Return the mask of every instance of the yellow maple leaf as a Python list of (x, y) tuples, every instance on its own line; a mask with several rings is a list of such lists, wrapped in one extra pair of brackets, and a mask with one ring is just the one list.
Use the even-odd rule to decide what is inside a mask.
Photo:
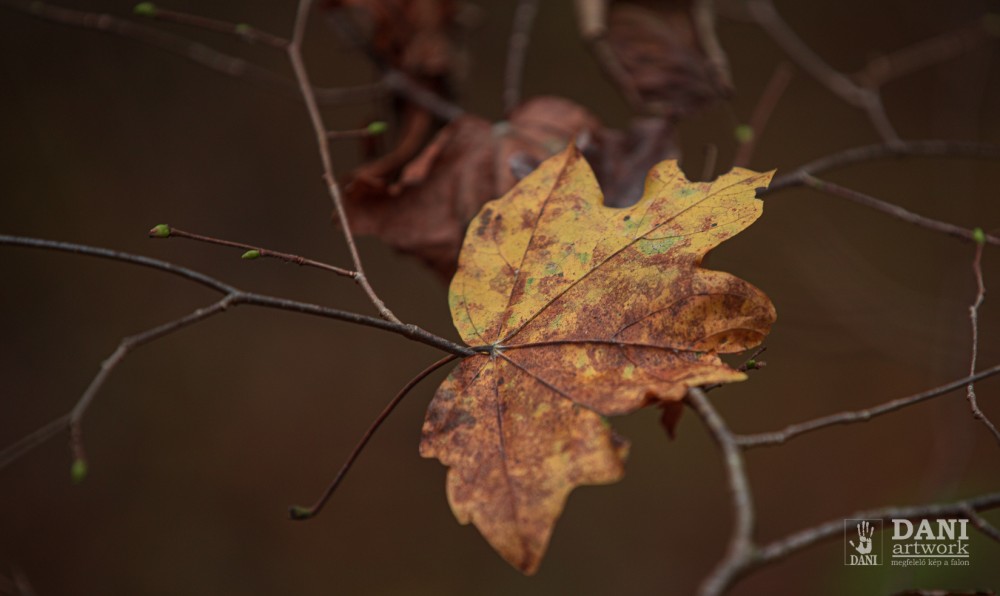
[(722, 363), (717, 353), (742, 351), (761, 342), (775, 319), (774, 306), (760, 290), (735, 276), (699, 267), (705, 252), (749, 226), (763, 212), (754, 190), (768, 184), (773, 174), (736, 169), (711, 182), (689, 183), (674, 161), (661, 162), (649, 174), (641, 201), (626, 209), (606, 208), (593, 172), (573, 145), (545, 162), (504, 197), (486, 204), (469, 226), (449, 295), (452, 318), (463, 340), (480, 352), (464, 359), (439, 388), (427, 412), (420, 452), (449, 466), (447, 489), (450, 505), (460, 523), (472, 522), (506, 560), (527, 574), (536, 571), (569, 492), (578, 485), (610, 483), (621, 479), (628, 443), (615, 435), (605, 417), (627, 413), (655, 402), (678, 402), (692, 386), (743, 380), (746, 376)]

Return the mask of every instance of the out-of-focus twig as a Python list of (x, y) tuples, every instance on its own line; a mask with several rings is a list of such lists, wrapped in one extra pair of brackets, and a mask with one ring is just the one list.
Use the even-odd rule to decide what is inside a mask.
[(0, 246), (16, 246), (71, 253), (107, 259), (146, 267), (162, 271), (196, 282), (219, 293), (222, 297), (209, 305), (155, 327), (123, 339), (112, 353), (102, 364), (100, 369), (70, 412), (59, 417), (0, 452), (0, 469), (68, 427), (71, 431), (71, 443), (76, 461), (81, 463), (85, 471), (86, 461), (82, 439), (82, 419), (99, 391), (115, 369), (130, 352), (139, 347), (226, 311), (229, 307), (245, 304), (313, 315), (386, 330), (459, 356), (472, 355), (476, 350), (452, 342), (413, 325), (389, 321), (379, 318), (267, 295), (243, 291), (202, 273), (163, 261), (143, 256), (84, 245), (18, 236), (0, 235)]
[(539, 5), (539, 0), (520, 0), (516, 8), (508, 48), (505, 73), (503, 98), (505, 114), (509, 115), (521, 101), (524, 68), (531, 31)]
[(781, 62), (775, 70), (762, 93), (754, 109), (749, 122), (750, 138), (739, 143), (733, 162), (733, 167), (742, 167), (748, 165), (761, 135), (766, 127), (771, 115), (793, 76), (793, 70), (787, 62)]
[(388, 321), (401, 324), (399, 320), (388, 308), (374, 290), (366, 276), (343, 203), (342, 193), (334, 172), (329, 147), (327, 129), (319, 110), (302, 54), (302, 45), (309, 17), (315, 0), (300, 0), (293, 28), (293, 34), (287, 48), (287, 52), (304, 100), (316, 139), (326, 185), (354, 266), (353, 279), (361, 286), (380, 315)]
[(883, 140), (890, 143), (897, 142), (900, 138), (890, 122), (886, 113), (878, 90), (864, 87), (854, 82), (846, 75), (833, 69), (801, 39), (779, 14), (771, 0), (748, 0), (747, 7), (755, 22), (770, 35), (792, 60), (832, 92), (850, 105), (862, 109), (867, 114), (875, 129)]
[[(974, 375), (977, 363), (979, 342), (979, 328), (978, 319), (979, 309), (984, 300), (986, 291), (981, 264), (984, 246), (985, 234), (978, 230), (975, 246), (975, 252), (972, 267), (977, 288), (975, 299), (969, 309), (969, 314), (971, 329), (971, 343), (970, 376)], [(979, 407), (974, 382), (969, 381), (966, 394), (974, 418), (982, 422), (1000, 443), (1000, 431)]]

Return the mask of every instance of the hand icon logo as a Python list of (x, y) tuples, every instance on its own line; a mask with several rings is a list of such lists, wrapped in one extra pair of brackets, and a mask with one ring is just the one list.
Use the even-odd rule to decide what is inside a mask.
[(848, 541), (851, 546), (860, 554), (869, 554), (872, 550), (872, 546), (873, 544), (871, 538), (876, 528), (867, 521), (863, 521), (857, 525), (858, 538), (859, 544), (855, 545), (853, 541)]

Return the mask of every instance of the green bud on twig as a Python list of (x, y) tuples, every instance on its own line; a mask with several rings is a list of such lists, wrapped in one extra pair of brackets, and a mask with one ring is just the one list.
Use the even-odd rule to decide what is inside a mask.
[(383, 134), (387, 131), (388, 127), (387, 123), (380, 121), (374, 121), (368, 125), (366, 129), (369, 135), (379, 135)]
[(133, 13), (137, 15), (150, 17), (155, 16), (157, 10), (155, 4), (151, 2), (143, 2), (134, 6)]
[(745, 124), (740, 124), (734, 130), (734, 135), (737, 141), (741, 143), (747, 143), (753, 140), (754, 136), (754, 131), (752, 127)]
[(165, 238), (169, 237), (171, 233), (170, 227), (165, 224), (159, 224), (150, 229), (148, 233), (150, 237)]
[(71, 479), (74, 484), (81, 484), (86, 477), (88, 472), (88, 465), (85, 459), (75, 459), (71, 466)]
[(305, 520), (311, 518), (314, 514), (312, 508), (296, 505), (289, 508), (289, 515), (292, 520)]
[(260, 251), (255, 249), (251, 249), (242, 254), (241, 258), (245, 260), (251, 260), (259, 258), (261, 255)]
[(254, 30), (249, 24), (245, 23), (239, 23), (235, 25), (235, 33), (239, 35), (244, 36), (248, 35)]
[(972, 232), (972, 238), (977, 244), (981, 245), (985, 244), (986, 240), (986, 235), (983, 229), (979, 227), (975, 227)]

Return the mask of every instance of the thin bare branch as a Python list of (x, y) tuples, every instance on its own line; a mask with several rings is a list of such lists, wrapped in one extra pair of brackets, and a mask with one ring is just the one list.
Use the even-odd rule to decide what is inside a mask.
[(356, 246), (348, 217), (343, 204), (342, 194), (334, 173), (326, 128), (318, 107), (304, 62), (301, 48), (310, 14), (313, 6), (313, 0), (300, 0), (294, 25), (292, 38), (287, 48), (289, 57), (314, 131), (328, 190), (354, 266), (353, 278), (363, 289), (381, 316), (388, 321), (401, 324), (399, 320), (387, 307), (371, 286), (367, 278)]
[(45, 443), (64, 431), (68, 428), (70, 415), (66, 413), (37, 429), (6, 448), (0, 451), (0, 471), (35, 448)]
[(719, 90), (722, 95), (728, 95), (732, 93), (733, 87), (732, 77), (728, 58), (719, 41), (716, 29), (716, 10), (714, 0), (694, 0), (691, 6), (690, 12), (693, 25), (700, 45), (714, 74), (713, 79), (721, 86)]
[[(0, 5), (29, 14), (47, 21), (80, 28), (88, 29), (125, 38), (145, 44), (185, 58), (195, 63), (227, 76), (265, 85), (284, 91), (291, 97), (299, 97), (298, 87), (295, 82), (283, 76), (240, 58), (221, 52), (201, 43), (109, 14), (82, 11), (55, 6), (41, 1), (20, 2), (13, 0), (0, 0)], [(385, 83), (378, 82), (354, 87), (316, 89), (314, 93), (326, 103), (335, 104), (372, 100), (384, 94)]]
[[(861, 192), (850, 189), (828, 181), (807, 174), (802, 177), (804, 185), (837, 197), (843, 198), (891, 216), (902, 221), (937, 232), (975, 243), (977, 237), (975, 230), (961, 227), (950, 223), (926, 217), (912, 212), (904, 208)], [(1000, 237), (984, 234), (985, 243), (1000, 245)]]
[(780, 445), (797, 436), (831, 426), (869, 421), (874, 418), (948, 393), (966, 386), (971, 383), (1000, 373), (1000, 364), (969, 376), (923, 392), (889, 401), (873, 407), (859, 410), (842, 412), (791, 425), (779, 431), (745, 435), (734, 435), (734, 441), (743, 448)]
[(974, 142), (942, 140), (909, 140), (896, 143), (868, 145), (849, 149), (809, 162), (787, 174), (781, 175), (774, 179), (767, 189), (758, 192), (758, 196), (762, 197), (786, 188), (804, 185), (807, 176), (819, 174), (831, 170), (879, 159), (909, 157), (913, 156), (984, 159), (1000, 158), (1000, 145)]
[(86, 463), (87, 460), (83, 443), (82, 430), (82, 419), (98, 392), (103, 386), (119, 363), (133, 350), (138, 347), (204, 320), (225, 310), (237, 294), (230, 293), (211, 305), (197, 309), (191, 313), (140, 333), (124, 338), (112, 354), (102, 362), (101, 367), (69, 414), (69, 424), (71, 439), (71, 447), (75, 461)]
[(1000, 531), (974, 509), (971, 506), (963, 507), (963, 514), (981, 533), (995, 541), (1000, 542)]
[(688, 390), (687, 402), (699, 415), (721, 450), (728, 480), (734, 518), (734, 527), (728, 545), (726, 554), (712, 573), (699, 588), (699, 593), (705, 596), (712, 596), (722, 594), (727, 586), (721, 579), (736, 575), (752, 560), (754, 551), (753, 537), (755, 522), (755, 513), (752, 494), (744, 465), (742, 452), (724, 421), (705, 394), (703, 390), (695, 387)]
[(150, 237), (179, 238), (184, 238), (207, 243), (241, 249), (245, 251), (256, 251), (258, 258), (272, 258), (299, 265), (312, 267), (332, 272), (342, 276), (354, 278), (355, 272), (332, 265), (293, 254), (276, 251), (248, 244), (221, 239), (189, 232), (173, 227), (169, 227), (169, 235), (160, 237), (155, 228), (149, 232)]
[(907, 507), (889, 507), (878, 509), (854, 512), (818, 525), (794, 533), (761, 547), (752, 567), (756, 568), (764, 564), (783, 559), (792, 554), (821, 541), (842, 536), (844, 519), (880, 519), (886, 522), (896, 519), (916, 520), (949, 516), (962, 517), (970, 510), (977, 512), (994, 509), (1000, 507), (1000, 493), (992, 493), (973, 498), (945, 504), (931, 504)]
[(90, 256), (133, 264), (163, 271), (193, 281), (223, 294), (237, 292), (236, 288), (199, 272), (164, 261), (148, 257), (97, 247), (66, 242), (0, 234), (0, 245), (25, 247)]
[(503, 94), (505, 113), (509, 115), (520, 102), (524, 68), (532, 28), (539, 4), (539, 0), (519, 0), (516, 8), (508, 47)]
[(224, 295), (232, 295), (231, 305), (244, 304), (308, 314), (388, 331), (447, 352), (463, 356), (474, 354), (475, 350), (455, 343), (412, 324), (395, 323), (380, 318), (272, 296), (242, 291), (205, 274), (159, 260), (123, 252), (85, 245), (9, 235), (0, 235), (0, 245), (30, 247), (102, 258), (153, 268), (185, 278), (210, 288)]
[(773, 111), (788, 85), (793, 75), (793, 70), (787, 62), (781, 62), (775, 70), (762, 93), (754, 109), (749, 122), (751, 134), (749, 139), (740, 143), (734, 158), (733, 166), (738, 167), (746, 166), (750, 161), (759, 139), (767, 125)]
[(249, 42), (259, 42), (277, 49), (286, 50), (289, 41), (281, 37), (255, 28), (245, 23), (234, 23), (193, 14), (180, 12), (153, 7), (148, 16), (161, 20), (168, 21), (197, 28), (230, 35), (235, 35)]
[(901, 139), (892, 126), (885, 112), (878, 90), (860, 86), (843, 73), (837, 71), (831, 67), (803, 41), (778, 13), (771, 0), (748, 0), (747, 5), (749, 13), (760, 27), (765, 30), (792, 60), (833, 93), (850, 105), (863, 110), (868, 116), (877, 132), (884, 141), (891, 143), (897, 142)]
[(54, 420), (0, 452), (0, 469), (69, 427), (74, 458), (85, 465), (86, 459), (82, 438), (82, 419), (98, 393), (115, 369), (132, 350), (176, 331), (193, 325), (222, 312), (231, 306), (242, 304), (278, 309), (334, 319), (386, 330), (450, 353), (452, 358), (470, 355), (476, 351), (428, 332), (414, 325), (396, 322), (287, 299), (242, 291), (201, 273), (151, 258), (90, 246), (0, 234), (0, 245), (30, 247), (103, 258), (156, 269), (182, 277), (208, 287), (224, 295), (216, 302), (158, 326), (122, 339), (115, 351), (103, 362), (98, 372), (69, 413)]
[[(977, 287), (977, 292), (973, 303), (969, 308), (969, 314), (972, 337), (971, 341), (970, 376), (974, 375), (978, 357), (979, 335), (978, 315), (979, 309), (984, 300), (986, 292), (981, 263), (984, 246), (982, 242), (976, 241), (975, 252), (972, 267)], [(985, 414), (979, 406), (975, 391), (974, 382), (970, 381), (967, 387), (967, 398), (974, 418), (981, 421), (989, 430), (1000, 444), (1000, 432), (995, 425)], [(980, 235), (983, 231), (979, 230)]]
[(989, 37), (981, 19), (954, 30), (946, 32), (913, 45), (873, 59), (860, 71), (854, 75), (861, 85), (871, 88), (877, 88), (892, 80), (918, 71), (924, 68), (948, 61), (967, 53), (988, 41)]
[(293, 520), (306, 520), (318, 515), (340, 485), (367, 444), (375, 433), (408, 393), (425, 378), (443, 366), (455, 360), (459, 356), (452, 354), (437, 361), (419, 373), (409, 381), (385, 407), (365, 432), (332, 481), (323, 493), (311, 507), (291, 506), (288, 513)]

